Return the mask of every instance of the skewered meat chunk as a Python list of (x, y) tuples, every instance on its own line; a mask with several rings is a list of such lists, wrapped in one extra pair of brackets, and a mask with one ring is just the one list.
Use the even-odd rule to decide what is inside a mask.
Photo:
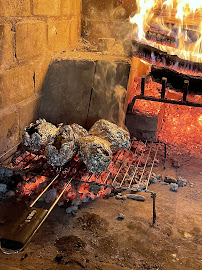
[(40, 151), (42, 151), (47, 144), (53, 143), (54, 140), (58, 132), (59, 128), (52, 124), (45, 121), (47, 120), (44, 119), (38, 119), (35, 124), (31, 122), (30, 126), (27, 126), (23, 132), (22, 136), (22, 140), (24, 145), (30, 152), (37, 153)]
[(79, 153), (83, 161), (91, 173), (99, 174), (107, 169), (107, 168), (111, 161), (112, 157), (112, 152), (110, 148), (110, 143), (107, 141), (103, 139), (96, 136), (87, 136), (79, 139)]
[(88, 131), (86, 129), (79, 125), (75, 123), (70, 125), (73, 130), (76, 142), (77, 141), (78, 141), (79, 138), (83, 137), (88, 136)]
[(54, 145), (50, 145), (46, 146), (45, 151), (45, 155), (49, 164), (53, 166), (59, 166), (59, 167), (64, 165), (70, 160), (71, 160), (74, 154), (74, 143), (72, 140), (71, 142), (67, 142), (62, 144), (59, 149)]
[(55, 140), (53, 144), (51, 145), (46, 146), (44, 154), (45, 154), (48, 163), (53, 166), (62, 166), (70, 160), (71, 160), (76, 151), (75, 150), (75, 139), (73, 130), (71, 126), (69, 125), (64, 125), (60, 130), (58, 135)]
[(89, 135), (92, 135), (97, 136), (110, 142), (111, 146), (110, 146), (112, 151), (116, 151), (120, 149), (124, 149), (126, 150), (130, 148), (130, 136), (129, 132), (120, 127), (115, 124), (103, 119), (102, 119), (100, 120), (99, 120), (93, 125), (89, 131)]

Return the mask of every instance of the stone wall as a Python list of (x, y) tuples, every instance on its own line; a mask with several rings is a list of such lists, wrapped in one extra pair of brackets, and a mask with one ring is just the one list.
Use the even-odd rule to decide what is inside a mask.
[(133, 27), (129, 22), (129, 16), (134, 13), (135, 13), (137, 9), (135, 0), (104, 0), (100, 1), (94, 0), (82, 0), (82, 36), (87, 40), (92, 43), (96, 45), (99, 38), (114, 38), (118, 41), (122, 41), (128, 37), (132, 33)]
[(36, 119), (40, 101), (42, 85), (49, 65), (53, 56), (58, 52), (67, 51), (75, 48), (81, 31), (81, 0), (1, 0), (0, 3), (0, 154), (17, 143), (25, 126)]

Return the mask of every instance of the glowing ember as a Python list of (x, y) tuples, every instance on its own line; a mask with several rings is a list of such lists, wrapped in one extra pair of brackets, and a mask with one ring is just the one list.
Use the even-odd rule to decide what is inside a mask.
[[(143, 114), (149, 115), (158, 116), (162, 108), (164, 111), (163, 123), (162, 123), (161, 130), (158, 130), (158, 139), (163, 142), (171, 144), (176, 147), (179, 151), (184, 152), (186, 151), (192, 154), (202, 158), (202, 109), (193, 107), (172, 105), (149, 101), (141, 100), (136, 100), (133, 110)], [(145, 89), (145, 95), (157, 97), (160, 98), (161, 85), (157, 83), (152, 81), (150, 77), (148, 84), (146, 82)], [(135, 78), (134, 82), (131, 86), (130, 96), (129, 103), (131, 102), (133, 97), (140, 94), (140, 78)], [(167, 88), (166, 91), (166, 98), (174, 100), (182, 101), (183, 93), (177, 92)], [(198, 95), (193, 95), (187, 94), (187, 101), (193, 102), (202, 103), (202, 97)]]
[[(130, 18), (130, 22), (136, 25), (134, 32), (134, 38), (138, 40), (163, 51), (167, 52), (171, 55), (177, 55), (181, 58), (198, 62), (202, 62), (202, 52), (201, 48), (202, 34), (202, 22), (201, 18), (202, 14), (202, 5), (201, 1), (195, 0), (137, 0), (137, 14)], [(165, 36), (170, 37), (175, 40), (175, 44), (171, 46), (167, 44), (166, 45), (161, 43), (157, 42), (157, 40), (147, 40), (147, 32), (152, 29), (157, 33), (161, 33)]]

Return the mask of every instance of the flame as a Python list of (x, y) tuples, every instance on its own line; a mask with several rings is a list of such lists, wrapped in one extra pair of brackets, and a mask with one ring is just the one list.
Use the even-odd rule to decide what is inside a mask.
[[(172, 55), (177, 55), (181, 58), (197, 62), (202, 62), (202, 50), (201, 46), (202, 36), (202, 5), (201, 1), (195, 0), (137, 0), (137, 14), (130, 18), (130, 22), (136, 25), (134, 32), (134, 38), (144, 43), (166, 52)], [(171, 37), (175, 40), (174, 44), (166, 44), (160, 43), (152, 39), (150, 40), (146, 37), (147, 31), (153, 28), (156, 33), (160, 33), (166, 36)]]

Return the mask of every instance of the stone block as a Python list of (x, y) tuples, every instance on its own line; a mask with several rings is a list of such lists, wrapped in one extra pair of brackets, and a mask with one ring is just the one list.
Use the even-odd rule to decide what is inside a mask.
[(0, 16), (26, 16), (30, 15), (30, 0), (1, 0), (0, 3)]
[(83, 126), (85, 126), (87, 118), (90, 99), (94, 73), (95, 69), (95, 62), (88, 60), (64, 59), (58, 60), (56, 59), (49, 67), (42, 91), (42, 97), (40, 106), (39, 117), (42, 117), (51, 122), (57, 124), (61, 122), (66, 123), (71, 123), (75, 122)]
[(40, 92), (43, 86), (44, 81), (48, 70), (49, 65), (51, 61), (51, 55), (49, 54), (45, 54), (42, 56), (34, 62), (34, 79), (35, 91), (36, 93)]
[(0, 70), (6, 69), (14, 62), (13, 41), (13, 36), (14, 34), (11, 29), (12, 27), (12, 25), (8, 23), (6, 24), (0, 24)]
[(28, 65), (24, 66), (19, 66), (15, 68), (6, 71), (2, 73), (0, 73), (0, 108), (5, 108), (5, 107), (10, 105), (15, 104), (33, 95), (34, 91), (33, 74), (34, 74), (32, 65)]
[(50, 50), (55, 51), (60, 51), (65, 50), (68, 46), (70, 41), (69, 38), (69, 21), (67, 20), (59, 20), (61, 21), (56, 20), (52, 20), (48, 22), (48, 46)]
[(61, 0), (61, 13), (62, 15), (71, 16), (80, 16), (81, 12), (81, 0)]
[(19, 128), (20, 138), (25, 127), (26, 126), (33, 122), (34, 122), (38, 119), (38, 115), (40, 103), (40, 96), (38, 95), (33, 95), (33, 96), (17, 104), (17, 106), (19, 113)]
[(17, 144), (19, 140), (19, 116), (18, 112), (16, 108), (12, 106), (2, 110), (0, 110), (0, 131), (1, 129), (0, 136), (0, 154), (1, 154), (9, 149), (13, 146)]
[(33, 14), (36, 15), (43, 15), (52, 16), (56, 16), (60, 15), (60, 0), (56, 0), (52, 1), (48, 0), (33, 0)]
[(21, 61), (32, 59), (32, 58), (43, 54), (46, 48), (47, 39), (46, 36), (46, 26), (45, 22), (41, 21), (29, 21), (27, 22), (20, 22), (16, 24), (16, 55), (18, 60)]
[(96, 121), (102, 118), (113, 122), (121, 126), (125, 121), (124, 105), (125, 101), (129, 72), (130, 67), (128, 62), (124, 61), (120, 62), (116, 61), (110, 61), (106, 60), (104, 61), (97, 61), (96, 66), (96, 71), (94, 77), (92, 96), (89, 111), (87, 124), (87, 128), (90, 128), (94, 123)]
[(72, 19), (70, 22), (69, 26), (69, 30), (70, 44), (72, 46), (76, 46), (76, 45), (78, 42), (78, 40), (80, 36), (80, 24), (78, 19)]

